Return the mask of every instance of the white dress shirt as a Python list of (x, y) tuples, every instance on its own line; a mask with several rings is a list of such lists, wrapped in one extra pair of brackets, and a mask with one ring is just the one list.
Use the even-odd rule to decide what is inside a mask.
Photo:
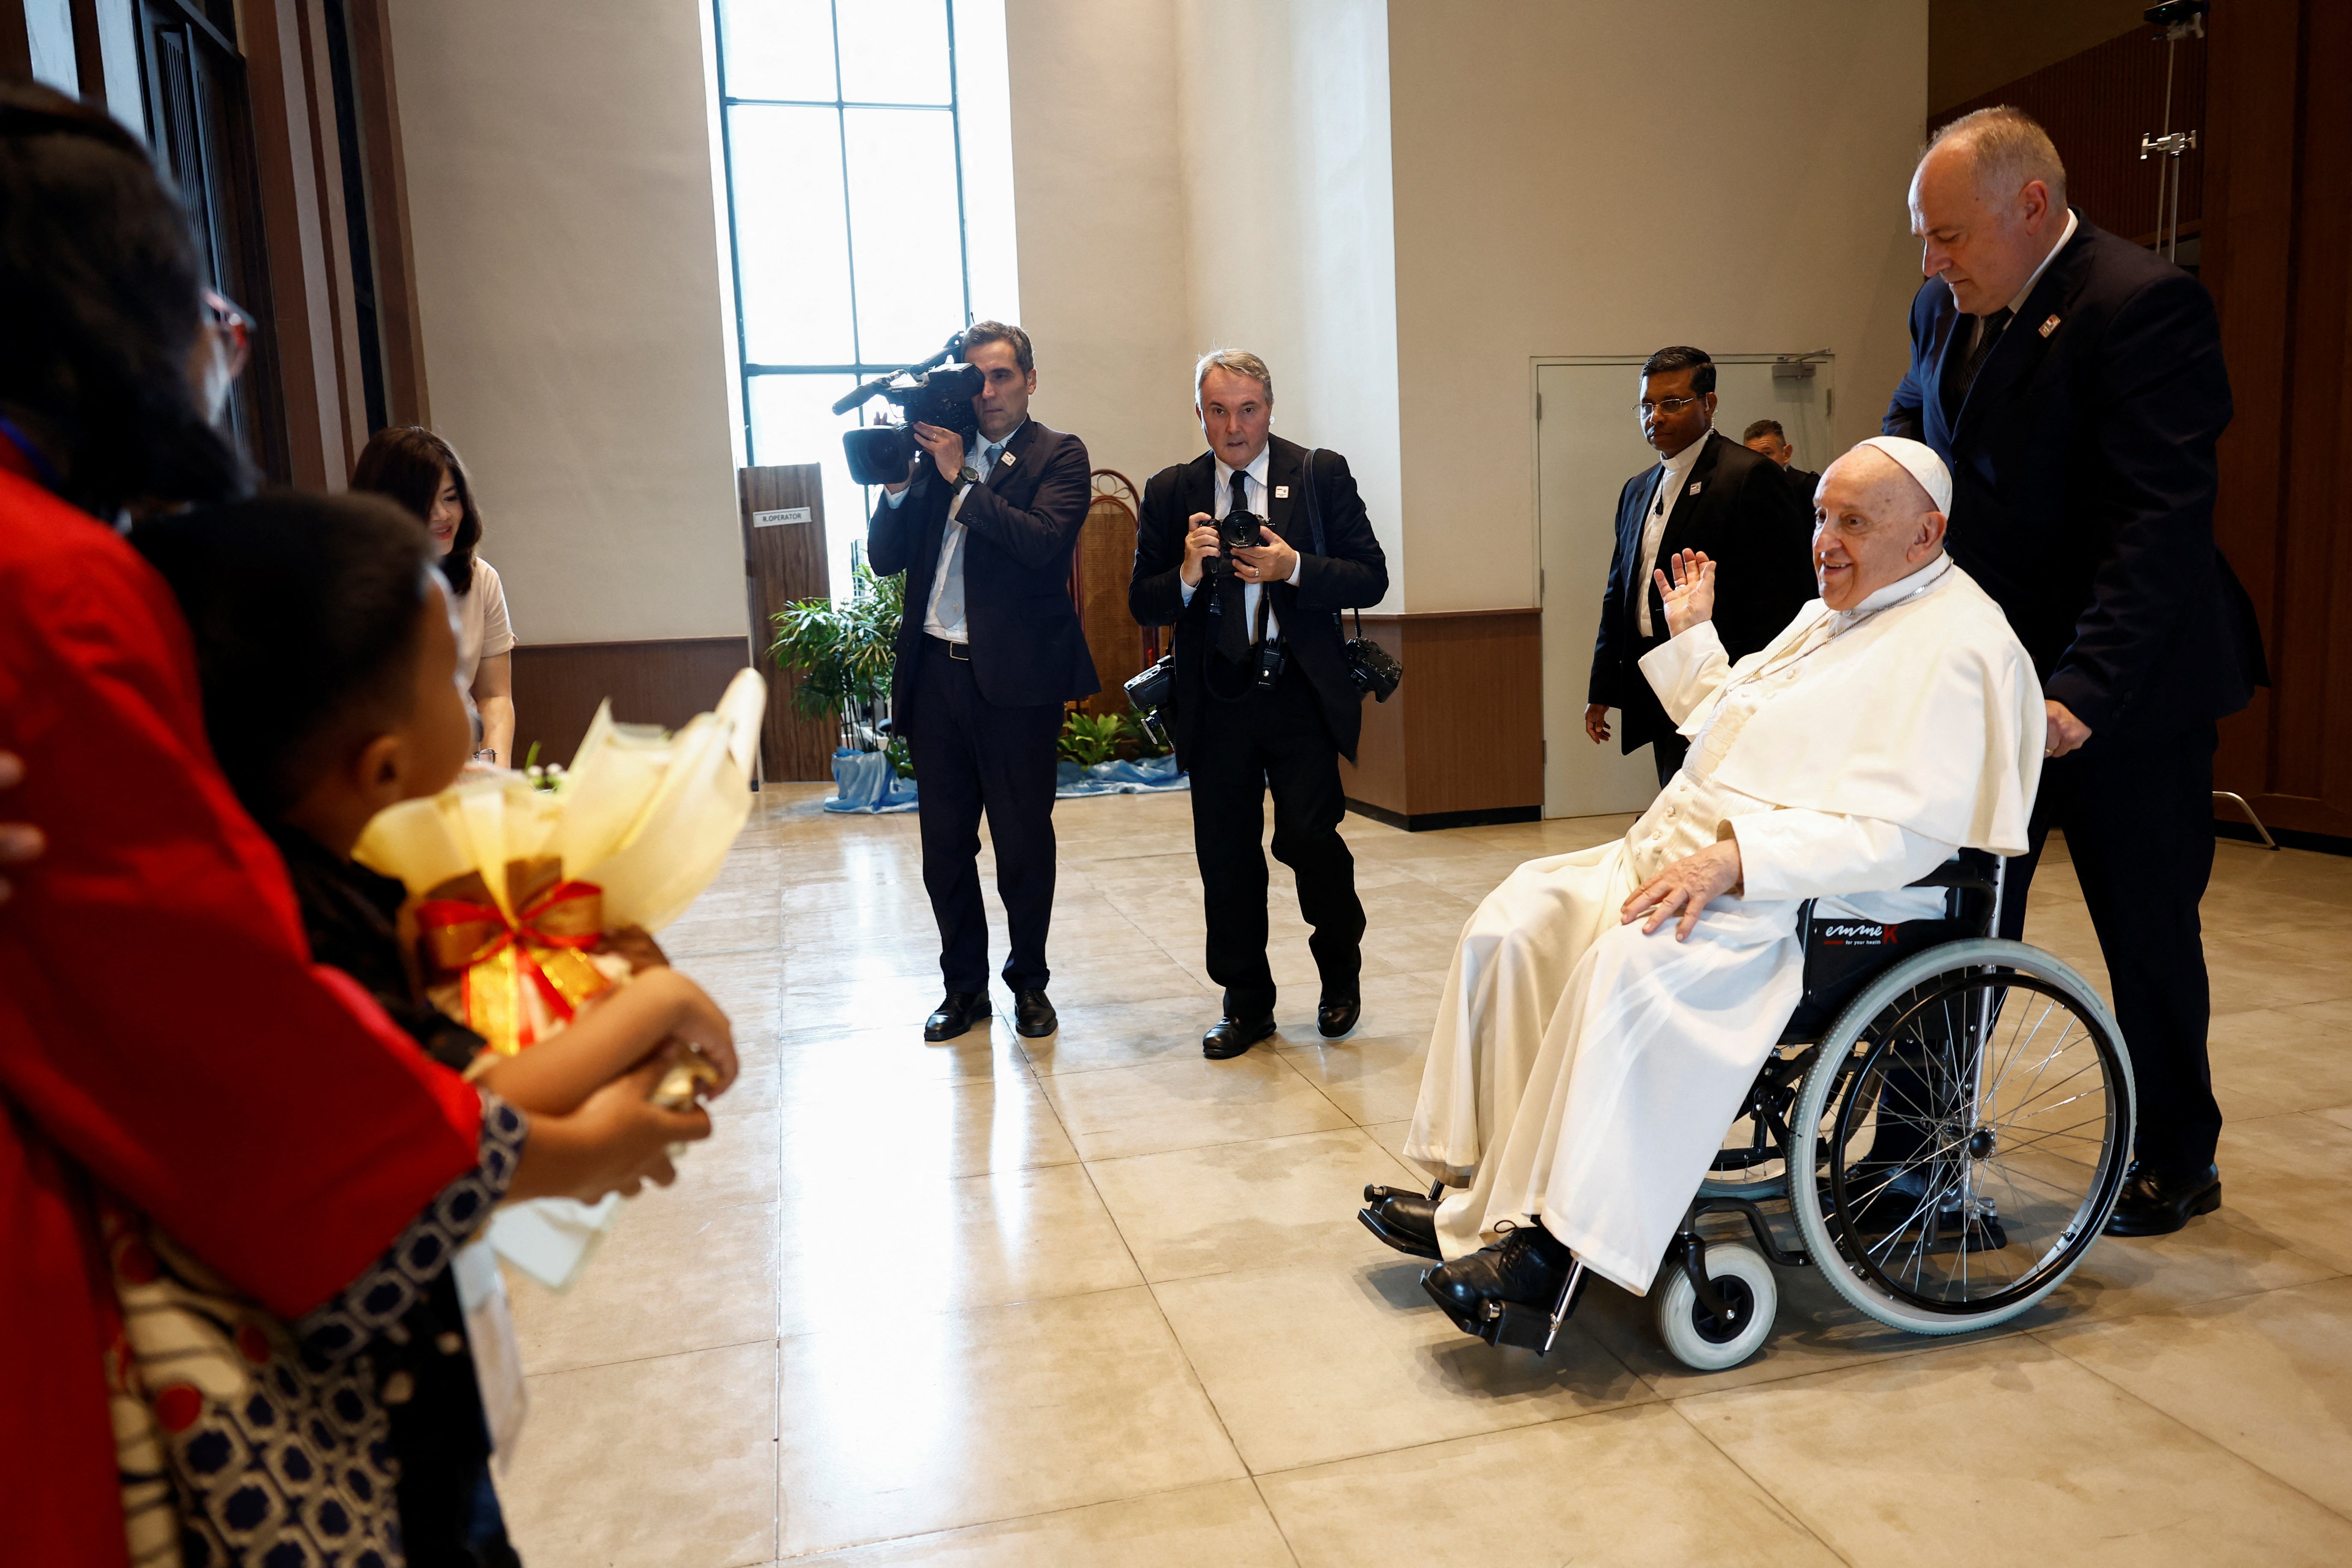
[[(1262, 519), (1270, 519), (1266, 481), (1272, 447), (1269, 439), (1245, 469), (1234, 470), (1220, 458), (1213, 458), (1215, 474), (1211, 516), (1221, 521), (1231, 509), (1231, 477), (1237, 471), (1245, 475), (1244, 487), (1248, 510)], [(1262, 584), (1244, 582), (1244, 611), (1245, 625), (1254, 630)], [(1265, 640), (1276, 640), (1279, 634), (1278, 618), (1268, 605)], [(1295, 562), (1287, 582), (1295, 587), (1303, 570), (1303, 552)], [(1183, 603), (1189, 606), (1197, 585), (1181, 584), (1180, 573), (1180, 593)], [(1306, 504), (1303, 498), (1297, 498), (1297, 504)], [(1305, 482), (1312, 483), (1311, 474)]]
[[(960, 615), (950, 623), (941, 621), (939, 611), (941, 595), (950, 580), (951, 562), (957, 575), (961, 576), (961, 565), (955, 556), (956, 546), (966, 531), (957, 518), (970, 488), (955, 496), (949, 509), (932, 586), (926, 607), (925, 630), (928, 635), (960, 644), (968, 640), (967, 616)], [(977, 482), (984, 485), (999, 456), (1023, 426), (1017, 426), (1000, 441), (984, 442), (977, 451), (968, 456), (967, 461), (980, 476)], [(885, 503), (895, 510), (901, 504), (909, 486), (895, 492), (886, 491)]]
[(1711, 427), (1673, 458), (1661, 458), (1659, 480), (1645, 514), (1639, 574), (1631, 587), (1637, 596), (1639, 631), (1645, 637), (1654, 636), (1650, 593), (1661, 542), (1680, 496), (1688, 489), (1686, 479), (1713, 432)]

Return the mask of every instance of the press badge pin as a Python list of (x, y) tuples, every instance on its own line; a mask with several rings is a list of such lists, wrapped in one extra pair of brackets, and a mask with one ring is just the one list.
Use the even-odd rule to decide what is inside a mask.
[(2039, 335), (2045, 339), (2051, 336), (2060, 324), (2060, 317), (2053, 313), (2045, 320), (2039, 329)]
[(1702, 486), (1701, 482), (1694, 482), (1688, 487), (1687, 494), (1695, 496), (1700, 493)]
[(1289, 486), (1276, 486), (1274, 492), (1276, 499), (1287, 499), (1289, 495)]
[(1008, 451), (1000, 455), (999, 461), (1007, 467), (1013, 466), (1016, 460), (1015, 456)]

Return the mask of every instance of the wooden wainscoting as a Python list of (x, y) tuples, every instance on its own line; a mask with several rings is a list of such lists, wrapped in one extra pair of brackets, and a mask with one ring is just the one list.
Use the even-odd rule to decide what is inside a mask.
[(513, 698), (517, 713), (516, 754), (520, 760), (536, 741), (541, 762), (570, 762), (601, 701), (610, 697), (616, 720), (676, 727), (713, 708), (730, 679), (750, 662), (746, 639), (740, 636), (665, 640), (517, 646), (513, 651)]
[(1539, 819), (1543, 796), (1540, 610), (1528, 609), (1364, 616), (1363, 631), (1405, 666), (1404, 681), (1385, 704), (1366, 700), (1358, 762), (1340, 764), (1349, 806), (1361, 814), (1409, 830)]

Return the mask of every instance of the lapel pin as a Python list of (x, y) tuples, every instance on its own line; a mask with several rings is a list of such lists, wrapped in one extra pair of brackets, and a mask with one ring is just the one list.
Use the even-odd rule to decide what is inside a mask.
[(999, 461), (1003, 465), (1009, 468), (1016, 462), (1015, 456), (1008, 451), (1000, 455)]
[(2040, 336), (2045, 339), (2049, 338), (2060, 325), (2061, 317), (2053, 313), (2042, 323), (2039, 330)]
[(1289, 493), (1289, 486), (1276, 486), (1274, 491), (1275, 498), (1278, 500), (1288, 499)]
[(1689, 485), (1687, 494), (1695, 496), (1700, 493), (1703, 483), (1695, 481)]

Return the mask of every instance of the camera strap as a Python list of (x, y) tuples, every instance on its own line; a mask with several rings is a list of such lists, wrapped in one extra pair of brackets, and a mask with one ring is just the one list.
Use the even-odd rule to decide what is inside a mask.
[[(1327, 554), (1318, 489), (1314, 468), (1319, 447), (1307, 450), (1304, 465), (1304, 485), (1313, 552), (1319, 556)], [(1360, 612), (1360, 608), (1354, 612), (1356, 636), (1361, 637)], [(1339, 611), (1334, 609), (1335, 626), (1339, 626), (1343, 621)]]

